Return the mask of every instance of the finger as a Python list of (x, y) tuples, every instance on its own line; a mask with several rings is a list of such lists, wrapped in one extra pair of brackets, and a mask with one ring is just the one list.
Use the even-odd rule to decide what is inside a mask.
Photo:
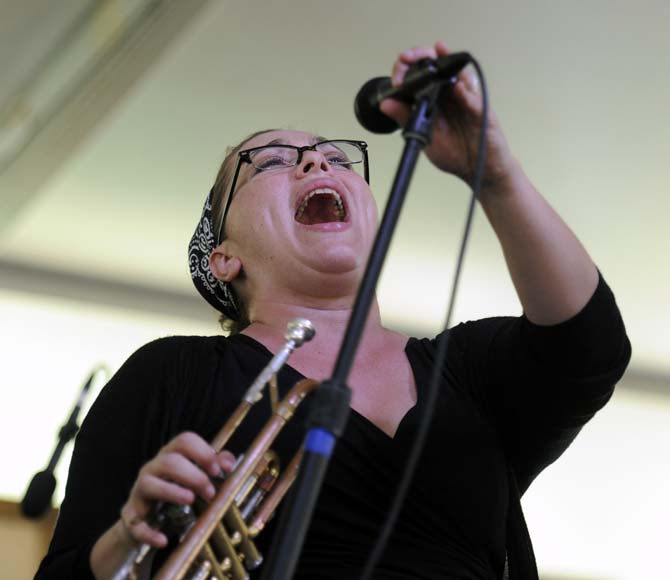
[(470, 67), (466, 67), (459, 76), (459, 80), (461, 80), (464, 84), (466, 89), (471, 93), (476, 94), (480, 94), (480, 88), (479, 79), (475, 72)]
[(421, 47), (415, 47), (402, 52), (399, 56), (399, 60), (407, 64), (411, 64), (420, 60), (427, 58), (433, 59), (438, 58), (435, 47), (423, 46)]
[(220, 467), (216, 452), (208, 443), (197, 434), (190, 432), (185, 432), (172, 439), (160, 452), (175, 452), (180, 454), (197, 464), (205, 471), (213, 476), (217, 476), (220, 471)]
[(391, 78), (393, 86), (397, 86), (401, 85), (407, 71), (412, 64), (420, 60), (427, 58), (433, 59), (437, 58), (437, 54), (434, 48), (430, 47), (415, 47), (406, 51), (405, 51), (399, 55), (394, 64)]
[(399, 60), (396, 60), (393, 66), (391, 77), (392, 86), (396, 87), (401, 85), (406, 73), (409, 68), (409, 65)]
[(444, 41), (440, 40), (435, 43), (435, 50), (437, 55), (440, 56), (448, 56), (451, 52)]
[[(176, 452), (164, 452), (146, 466), (146, 472), (140, 476), (140, 482), (150, 484), (154, 481), (150, 477), (155, 477), (161, 480), (173, 482), (195, 492), (204, 499), (209, 500), (214, 496), (215, 490), (209, 476), (198, 466), (184, 456)], [(221, 469), (216, 458), (216, 475), (220, 473)]]
[(466, 110), (471, 114), (477, 117), (481, 116), (483, 105), (481, 96), (478, 92), (468, 88), (465, 82), (460, 79), (453, 88), (453, 92), (457, 99)]
[(145, 521), (141, 521), (134, 525), (130, 531), (132, 538), (140, 543), (146, 543), (156, 548), (162, 548), (166, 546), (168, 542), (166, 537), (163, 533), (152, 527)]
[(173, 481), (169, 481), (155, 475), (147, 474), (141, 474), (138, 479), (134, 497), (131, 498), (130, 502), (134, 509), (134, 512), (141, 516), (145, 515), (150, 510), (149, 506), (158, 501), (183, 505), (191, 504), (195, 499), (195, 491), (178, 482)]
[(222, 468), (225, 473), (231, 472), (236, 462), (235, 456), (230, 452), (226, 450), (222, 450), (218, 455), (219, 466)]
[(410, 113), (409, 107), (405, 104), (394, 99), (386, 99), (380, 103), (380, 111), (394, 120), (403, 128), (409, 119)]
[(120, 522), (123, 533), (131, 542), (147, 543), (156, 548), (161, 548), (167, 546), (167, 538), (164, 534), (150, 526), (144, 518), (134, 513), (133, 508), (127, 505), (121, 511), (120, 518)]

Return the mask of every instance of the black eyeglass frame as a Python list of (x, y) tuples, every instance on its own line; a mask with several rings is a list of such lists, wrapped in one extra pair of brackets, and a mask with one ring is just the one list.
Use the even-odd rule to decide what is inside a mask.
[(369, 169), (368, 146), (366, 141), (341, 139), (332, 139), (318, 142), (312, 145), (300, 146), (295, 146), (288, 144), (277, 144), (265, 145), (243, 150), (238, 152), (238, 158), (235, 171), (233, 177), (217, 232), (216, 245), (221, 243), (221, 236), (229, 208), (233, 198), (234, 190), (242, 164), (242, 162), (252, 164), (251, 154), (256, 151), (278, 147), (287, 148), (296, 150), (298, 154), (295, 165), (286, 166), (282, 168), (291, 167), (295, 167), (301, 163), (304, 151), (316, 151), (318, 146), (328, 143), (347, 143), (355, 146), (363, 153), (364, 175), (365, 180), (369, 185)]

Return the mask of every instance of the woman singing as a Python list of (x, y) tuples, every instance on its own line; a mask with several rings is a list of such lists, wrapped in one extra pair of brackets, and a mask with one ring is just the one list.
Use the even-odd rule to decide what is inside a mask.
[[(198, 497), (210, 501), (215, 491), (211, 478), (228, 471), (269, 415), (269, 406), (260, 404), (220, 455), (208, 444), (261, 369), (283, 344), (286, 324), (296, 317), (308, 318), (317, 330), (315, 338), (297, 351), (278, 376), (282, 393), (304, 376), (320, 380), (330, 376), (377, 227), (377, 211), (367, 178), (367, 150), (361, 141), (327, 138), (299, 131), (266, 130), (245, 139), (224, 160), (189, 248), (189, 263), (196, 288), (224, 317), (231, 336), (164, 338), (148, 344), (131, 356), (102, 392), (79, 432), (57, 530), (37, 578), (109, 578), (133, 547), (142, 542), (163, 549), (169, 539), (147, 521), (155, 502), (190, 504)], [(386, 580), (501, 580), (507, 556), (520, 546), (518, 498), (540, 472), (566, 449), (586, 421), (607, 402), (630, 357), (630, 346), (613, 295), (581, 243), (529, 181), (507, 143), (495, 115), (491, 114), (488, 131), (488, 154), (480, 203), (500, 242), (524, 314), (520, 317), (504, 316), (462, 323), (448, 331), (449, 349), (428, 439), (403, 509), (374, 576)], [(435, 355), (436, 339), (409, 337), (382, 326), (378, 306), (373, 304), (348, 382), (352, 390), (350, 418), (333, 456), (308, 534), (295, 579), (357, 579), (379, 532), (416, 431)], [(482, 105), (475, 78), (464, 71), (441, 109), (426, 155), (438, 169), (472, 183)], [(392, 80), (398, 86), (412, 62), (449, 54), (440, 41), (433, 47), (414, 48), (401, 54), (393, 65)], [(302, 411), (281, 435), (276, 449), (283, 460), (291, 455), (303, 440)], [(382, 110), (403, 125), (410, 112), (401, 102), (385, 101)], [(264, 551), (272, 541), (272, 524), (259, 542)], [(512, 577), (522, 578), (521, 568), (510, 567)], [(157, 565), (169, 547), (145, 566)]]

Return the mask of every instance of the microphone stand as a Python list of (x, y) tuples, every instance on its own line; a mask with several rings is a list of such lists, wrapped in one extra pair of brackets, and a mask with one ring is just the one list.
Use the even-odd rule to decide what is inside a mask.
[(31, 480), (21, 503), (21, 511), (24, 516), (35, 519), (44, 515), (51, 505), (51, 501), (56, 484), (54, 471), (64, 449), (68, 442), (75, 437), (79, 429), (77, 418), (95, 377), (100, 369), (107, 368), (100, 365), (89, 376), (81, 389), (79, 397), (66, 422), (62, 426), (58, 433), (58, 442), (45, 470), (36, 473)]
[(285, 506), (275, 536), (275, 540), (261, 578), (265, 580), (288, 580), (292, 578), (319, 492), (337, 439), (341, 436), (349, 416), (351, 391), (346, 383), (367, 318), (383, 263), (420, 153), (429, 142), (438, 96), (446, 80), (429, 85), (417, 95), (410, 119), (403, 130), (405, 144), (389, 197), (356, 298), (332, 376), (321, 384), (314, 395), (308, 425), (309, 429), (304, 442), (304, 456), (288, 502)]
[(32, 478), (20, 505), (22, 514), (28, 518), (37, 519), (44, 515), (51, 506), (51, 499), (55, 490), (56, 482), (54, 471), (62, 453), (67, 443), (74, 438), (79, 428), (75, 418), (71, 415), (67, 422), (60, 429), (58, 435), (58, 441), (48, 465), (45, 470), (37, 472)]

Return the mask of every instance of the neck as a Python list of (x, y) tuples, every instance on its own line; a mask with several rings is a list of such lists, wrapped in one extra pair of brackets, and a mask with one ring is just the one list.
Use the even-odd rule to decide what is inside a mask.
[[(314, 338), (300, 349), (300, 354), (334, 361), (343, 339), (351, 313), (351, 300), (344, 304), (330, 304), (328, 308), (313, 305), (303, 306), (278, 302), (256, 302), (252, 317), (252, 323), (242, 332), (265, 345), (269, 350), (276, 352), (285, 341), (284, 336), (287, 324), (296, 317), (306, 318), (312, 322), (316, 331)], [(376, 344), (386, 331), (382, 326), (377, 301), (372, 304), (360, 343), (360, 350)]]

